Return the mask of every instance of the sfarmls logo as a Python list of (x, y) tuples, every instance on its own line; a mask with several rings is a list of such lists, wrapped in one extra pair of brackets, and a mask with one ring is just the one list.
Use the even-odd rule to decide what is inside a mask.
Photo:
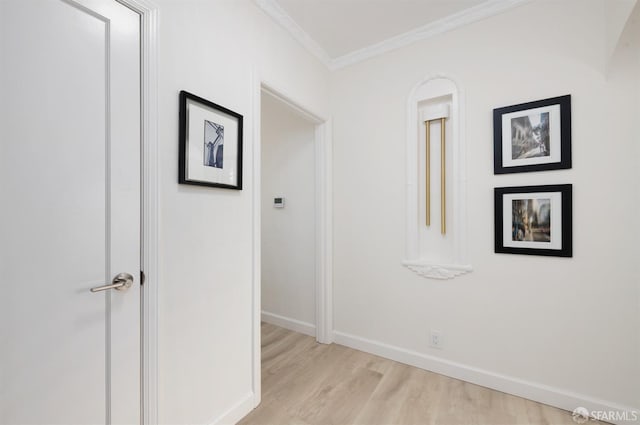
[(577, 407), (572, 414), (573, 421), (579, 424), (583, 424), (591, 420), (595, 421), (595, 420), (612, 422), (615, 421), (621, 422), (625, 421), (634, 422), (640, 418), (640, 414), (636, 411), (612, 411), (598, 410), (590, 411), (583, 407)]

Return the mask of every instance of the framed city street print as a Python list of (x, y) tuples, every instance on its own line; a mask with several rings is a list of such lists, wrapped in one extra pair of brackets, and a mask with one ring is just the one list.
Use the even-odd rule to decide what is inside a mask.
[(571, 168), (571, 95), (557, 97), (494, 109), (493, 115), (494, 127), (494, 174), (540, 171)]
[(572, 257), (572, 184), (562, 185), (527, 186), (515, 187), (502, 187), (494, 189), (495, 203), (495, 253), (501, 253)]

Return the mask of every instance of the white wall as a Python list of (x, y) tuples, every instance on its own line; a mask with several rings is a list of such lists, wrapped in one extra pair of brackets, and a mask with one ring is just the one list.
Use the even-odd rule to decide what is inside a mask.
[[(252, 180), (254, 101), (255, 88), (253, 72), (300, 103), (323, 113), (328, 109), (328, 72), (249, 0), (154, 0), (159, 9), (159, 106), (160, 211), (159, 364), (159, 419), (162, 424), (206, 424), (215, 422), (235, 406), (239, 406), (229, 417), (247, 408), (252, 396), (252, 271), (253, 193)], [(182, 88), (244, 115), (244, 189), (240, 191), (206, 188), (177, 184), (178, 162), (178, 93)]]
[[(315, 125), (304, 119), (289, 107), (267, 94), (263, 94), (261, 111), (262, 199), (262, 302), (263, 319), (274, 323), (315, 334), (315, 161)], [(273, 208), (274, 197), (285, 197), (285, 209)]]
[[(637, 217), (640, 206), (637, 123), (639, 118), (640, 42), (636, 26), (627, 34), (605, 76), (605, 3), (601, 0), (535, 1), (497, 16), (337, 71), (332, 77), (332, 105), (334, 136), (334, 279), (336, 336), (339, 341), (372, 350), (426, 359), (431, 363), (467, 367), (467, 371), (502, 375), (515, 385), (541, 384), (556, 395), (575, 393), (578, 398), (640, 408), (640, 277), (638, 266), (640, 227)], [(436, 72), (450, 75), (465, 90), (468, 186), (468, 257), (475, 271), (450, 281), (426, 280), (399, 265), (404, 256), (405, 122), (407, 96), (415, 83)], [(493, 187), (572, 182), (574, 190), (574, 257), (570, 259), (494, 254), (493, 249)], [(572, 94), (573, 132), (573, 166), (570, 170), (497, 176), (493, 174), (492, 108), (566, 94)], [(444, 332), (444, 350), (429, 348), (427, 337), (431, 327)], [(533, 385), (534, 396), (545, 390)]]

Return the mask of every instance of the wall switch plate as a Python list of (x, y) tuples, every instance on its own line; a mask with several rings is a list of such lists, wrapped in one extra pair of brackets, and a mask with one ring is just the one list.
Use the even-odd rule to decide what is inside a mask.
[(282, 197), (277, 197), (279, 198), (274, 198), (274, 208), (284, 208), (284, 198)]
[(443, 348), (443, 342), (444, 344), (443, 336), (442, 332), (437, 330), (431, 330), (430, 332), (429, 341), (429, 345), (434, 348), (441, 349)]

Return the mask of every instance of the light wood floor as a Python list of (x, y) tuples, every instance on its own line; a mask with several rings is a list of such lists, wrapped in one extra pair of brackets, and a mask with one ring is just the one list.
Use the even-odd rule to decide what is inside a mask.
[[(569, 412), (399, 363), (335, 344), (327, 345), (317, 344), (314, 338), (264, 323), (262, 327), (262, 404), (241, 421), (240, 425), (426, 425), (483, 425), (558, 424), (575, 425)], [(588, 425), (603, 424), (591, 420)]]

